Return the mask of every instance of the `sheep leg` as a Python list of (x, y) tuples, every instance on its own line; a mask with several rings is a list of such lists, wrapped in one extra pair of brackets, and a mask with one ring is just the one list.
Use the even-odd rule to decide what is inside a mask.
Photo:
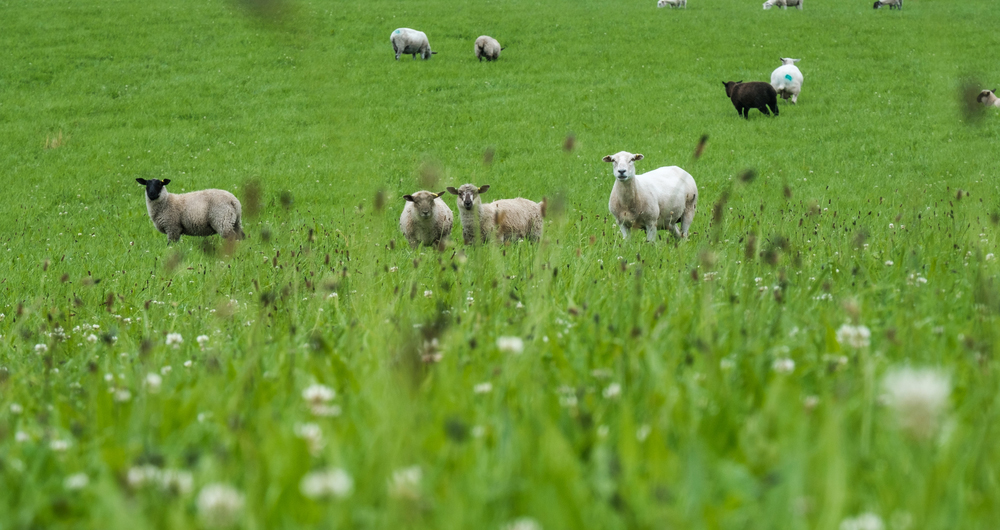
[(684, 213), (679, 221), (681, 224), (681, 234), (683, 238), (688, 238), (689, 228), (693, 221), (694, 216), (696, 212), (697, 194), (693, 194), (686, 197), (686, 203)]
[(793, 94), (791, 98), (791, 102), (792, 104), (796, 104), (797, 100), (797, 94)]
[(777, 101), (772, 101), (774, 102), (769, 102), (768, 105), (771, 109), (773, 112), (774, 117), (779, 115), (779, 110), (777, 105)]
[(168, 241), (168, 245), (179, 241), (181, 234), (180, 230), (167, 230)]
[(651, 243), (656, 241), (656, 222), (654, 221), (651, 223), (647, 224), (645, 229), (647, 237), (647, 242)]
[(623, 239), (628, 239), (629, 233), (628, 229), (625, 224), (626, 223), (620, 223), (619, 226)]
[(762, 112), (764, 114), (768, 116), (772, 115), (769, 112), (766, 105), (764, 105), (759, 107), (758, 106), (758, 110)]

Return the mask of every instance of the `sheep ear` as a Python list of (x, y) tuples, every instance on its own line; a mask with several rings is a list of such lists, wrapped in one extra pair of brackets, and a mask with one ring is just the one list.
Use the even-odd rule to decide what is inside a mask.
[(644, 155), (640, 154), (634, 154), (632, 160), (634, 161), (638, 161), (643, 159), (644, 157)]
[(743, 83), (743, 80), (741, 80), (739, 81), (735, 82), (738, 84)]
[(412, 195), (404, 195), (403, 198), (404, 200), (409, 202), (413, 202), (413, 199)]
[(443, 191), (436, 194), (435, 193), (435, 198), (439, 198), (447, 193), (447, 191)]
[(478, 193), (482, 194), (488, 191), (490, 187), (490, 185), (483, 185), (478, 189)]
[(140, 178), (136, 178), (137, 183), (144, 186), (148, 183), (147, 182), (145, 179)]
[(729, 85), (728, 84), (728, 82), (724, 81), (722, 81), (722, 84), (725, 86)]
[(165, 179), (162, 181), (162, 185), (165, 186), (169, 184), (171, 182), (170, 179)]
[(613, 159), (611, 155), (608, 155), (604, 157), (601, 159), (605, 162), (613, 162)]
[(458, 195), (459, 194), (456, 188), (452, 187), (447, 187), (446, 191), (454, 195)]

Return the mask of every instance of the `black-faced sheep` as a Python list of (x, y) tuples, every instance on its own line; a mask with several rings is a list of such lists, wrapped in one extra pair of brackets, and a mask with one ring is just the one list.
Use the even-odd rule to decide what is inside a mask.
[(691, 175), (677, 166), (662, 167), (640, 175), (635, 174), (635, 162), (643, 159), (643, 155), (623, 151), (612, 155), (604, 156), (603, 161), (613, 163), (613, 174), (616, 180), (609, 201), (609, 209), (619, 225), (623, 238), (628, 238), (630, 227), (645, 228), (648, 243), (655, 241), (657, 228), (668, 229), (678, 238), (686, 238), (696, 211), (698, 195), (697, 185)]
[(209, 189), (180, 194), (170, 194), (165, 187), (172, 181), (166, 180), (136, 178), (137, 183), (144, 186), (148, 213), (156, 228), (168, 236), (168, 243), (179, 241), (181, 235), (206, 236), (217, 234), (226, 239), (245, 239), (241, 224), (241, 203), (232, 193), (217, 189)]
[(400, 28), (393, 31), (390, 36), (390, 41), (392, 44), (396, 60), (398, 60), (402, 54), (411, 54), (415, 60), (417, 53), (425, 60), (429, 59), (432, 55), (438, 53), (431, 51), (427, 35), (423, 32), (407, 28)]
[(985, 90), (981, 91), (977, 97), (976, 101), (983, 104), (987, 106), (1000, 107), (1000, 99), (996, 95), (996, 89), (991, 90)]
[(478, 58), (480, 62), (485, 58), (488, 61), (493, 61), (499, 58), (502, 48), (497, 40), (488, 36), (484, 35), (477, 38), (474, 45), (476, 57)]
[(485, 204), (481, 203), (480, 195), (489, 189), (489, 185), (478, 187), (472, 184), (465, 184), (458, 188), (448, 187), (446, 191), (457, 196), (457, 205), (459, 210), (465, 244), (474, 244), (494, 236), (502, 243), (525, 238), (531, 241), (537, 241), (541, 238), (544, 222), (544, 200), (540, 203), (522, 198), (504, 199)]
[(727, 94), (740, 116), (748, 119), (749, 109), (756, 108), (766, 115), (770, 115), (768, 109), (769, 107), (775, 116), (779, 115), (776, 90), (769, 83), (761, 82), (753, 82), (743, 83), (742, 81), (732, 82), (723, 81)]
[(419, 191), (410, 195), (404, 195), (403, 199), (407, 201), (401, 214), (399, 224), (401, 230), (412, 248), (416, 248), (421, 244), (429, 246), (435, 246), (451, 234), (453, 223), (453, 213), (440, 197), (446, 192), (435, 193), (427, 191)]

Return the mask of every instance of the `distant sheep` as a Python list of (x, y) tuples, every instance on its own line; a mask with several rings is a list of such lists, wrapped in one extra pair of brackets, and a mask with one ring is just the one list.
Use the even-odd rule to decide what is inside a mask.
[(787, 100), (791, 97), (792, 104), (797, 103), (797, 97), (800, 93), (803, 80), (802, 72), (794, 65), (801, 59), (781, 58), (782, 65), (772, 72), (770, 83), (777, 93), (781, 98)]
[(609, 209), (619, 225), (623, 238), (628, 238), (630, 228), (636, 227), (645, 229), (648, 243), (655, 241), (657, 228), (668, 229), (678, 238), (687, 238), (689, 229), (696, 212), (698, 193), (696, 183), (691, 175), (677, 166), (662, 167), (640, 175), (635, 174), (635, 162), (644, 159), (643, 155), (623, 151), (612, 155), (604, 156), (603, 161), (613, 163), (613, 174), (616, 179), (609, 201)]
[(658, 8), (663, 8), (669, 6), (672, 8), (684, 7), (685, 9), (686, 7), (687, 0), (658, 0), (657, 5)]
[(524, 198), (504, 199), (485, 204), (481, 203), (480, 195), (489, 189), (489, 185), (478, 187), (472, 184), (465, 184), (458, 188), (448, 187), (446, 191), (457, 196), (457, 205), (459, 210), (465, 244), (474, 244), (495, 236), (501, 243), (524, 238), (533, 241), (539, 240), (542, 234), (545, 201), (538, 203)]
[(244, 239), (245, 235), (241, 226), (241, 203), (232, 193), (223, 190), (209, 189), (180, 194), (170, 194), (165, 187), (171, 182), (169, 178), (161, 181), (156, 179), (148, 180), (137, 178), (137, 182), (145, 187), (146, 203), (149, 216), (158, 230), (168, 236), (168, 243), (179, 241), (181, 235), (206, 236), (217, 234), (226, 239)]
[(474, 45), (476, 57), (478, 58), (480, 62), (485, 58), (488, 61), (493, 61), (499, 58), (502, 48), (497, 40), (488, 36), (484, 35), (477, 38)]
[(731, 100), (740, 116), (748, 119), (749, 109), (756, 108), (766, 115), (770, 115), (768, 107), (772, 110), (775, 117), (779, 115), (776, 90), (769, 83), (761, 82), (753, 82), (743, 83), (742, 81), (732, 82), (723, 81), (727, 95)]
[(401, 54), (411, 54), (415, 60), (417, 53), (425, 60), (429, 59), (432, 55), (438, 53), (431, 51), (427, 35), (423, 32), (407, 28), (400, 28), (395, 30), (391, 33), (390, 38), (395, 54), (396, 60), (399, 60)]
[(895, 9), (902, 10), (903, 0), (876, 0), (874, 3), (874, 9), (879, 9), (883, 6), (889, 6), (890, 10)]
[(407, 201), (401, 214), (399, 224), (400, 228), (411, 247), (416, 249), (419, 245), (434, 246), (451, 235), (453, 223), (453, 212), (440, 197), (446, 192), (435, 193), (427, 191), (419, 191), (410, 195), (404, 195), (403, 199)]
[(803, 0), (768, 0), (763, 3), (763, 9), (766, 10), (770, 9), (773, 7), (780, 7), (787, 10), (787, 7), (792, 6), (797, 7), (797, 9), (802, 10), (803, 8)]
[(977, 97), (977, 102), (982, 103), (987, 106), (1000, 107), (1000, 99), (996, 95), (996, 89), (991, 90), (983, 90)]

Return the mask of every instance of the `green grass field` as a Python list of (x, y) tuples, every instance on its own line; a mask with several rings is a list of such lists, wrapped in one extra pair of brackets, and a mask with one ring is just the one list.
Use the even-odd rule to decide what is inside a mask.
[[(907, 0), (904, 11), (873, 10), (868, 0), (812, 0), (804, 10), (761, 10), (761, 0), (692, 0), (687, 10), (655, 9), (655, 1), (336, 2), (287, 0), (273, 19), (224, 0), (147, 2), (115, 0), (0, 1), (0, 529), (97, 528), (652, 529), (990, 530), (1000, 521), (1000, 371), (997, 168), (1000, 112), (968, 113), (960, 95), (963, 83), (978, 89), (999, 86), (1000, 13), (992, 0)], [(404, 193), (467, 183), (492, 185), (483, 201), (520, 196), (550, 203), (543, 242), (466, 247), (459, 236), (443, 250), (410, 250), (397, 227)], [(646, 155), (637, 172), (678, 164), (698, 180), (701, 204), (688, 240), (645, 243), (642, 231), (623, 241), (606, 207), (613, 180), (603, 156), (624, 150)], [(247, 239), (235, 246), (190, 236), (170, 247), (148, 218), (138, 178), (171, 178), (171, 192), (226, 188), (242, 199)], [(797, 106), (780, 102), (780, 117), (739, 119), (720, 81), (766, 81), (781, 57), (798, 57), (806, 80)], [(425, 30), (437, 55), (431, 61), (394, 60), (388, 34), (399, 26)], [(900, 398), (891, 374), (907, 366), (936, 373)], [(472, 41), (485, 33), (506, 46), (499, 62), (477, 62)], [(837, 333), (846, 324), (866, 327), (872, 336), (853, 345)], [(332, 469), (345, 472), (326, 482), (308, 473)], [(692, 156), (702, 134), (710, 136), (701, 158)], [(212, 494), (214, 484), (229, 485), (237, 495)]]

